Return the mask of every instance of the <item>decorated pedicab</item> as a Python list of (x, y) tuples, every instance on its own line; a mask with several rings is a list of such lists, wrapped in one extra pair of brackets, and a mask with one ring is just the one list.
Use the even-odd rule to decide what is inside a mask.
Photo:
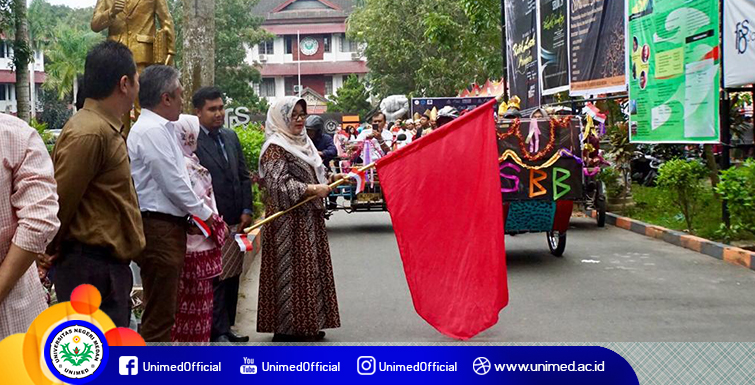
[(518, 98), (514, 97), (508, 105), (503, 103), (499, 109), (498, 136), (501, 188), (504, 210), (504, 222), (505, 232), (510, 235), (538, 232), (546, 232), (549, 249), (554, 256), (562, 256), (566, 246), (566, 238), (574, 203), (583, 199), (583, 165), (580, 135), (581, 121), (574, 116), (550, 116), (542, 110), (537, 110), (528, 117), (522, 117), (518, 109)]

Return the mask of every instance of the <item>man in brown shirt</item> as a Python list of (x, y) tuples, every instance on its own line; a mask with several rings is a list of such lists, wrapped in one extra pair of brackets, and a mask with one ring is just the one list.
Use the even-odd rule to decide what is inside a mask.
[(126, 143), (122, 133), (123, 124), (119, 118), (130, 111), (139, 89), (139, 82), (133, 57), (128, 48), (120, 43), (109, 41), (95, 46), (87, 55), (84, 78), (87, 98), (83, 109), (76, 113), (65, 125), (54, 149), (53, 158), (59, 197), (61, 229), (48, 253), (58, 255), (51, 272), (59, 301), (69, 301), (72, 290), (82, 284), (91, 284), (99, 290), (102, 296), (101, 309), (120, 327), (128, 327), (130, 319), (130, 295), (133, 279), (129, 264), (132, 258), (140, 253), (145, 245), (141, 216), (131, 175)]

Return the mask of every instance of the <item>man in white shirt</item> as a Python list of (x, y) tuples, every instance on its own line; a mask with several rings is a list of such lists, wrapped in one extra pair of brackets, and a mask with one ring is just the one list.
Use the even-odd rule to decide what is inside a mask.
[(148, 342), (170, 342), (177, 304), (178, 285), (186, 251), (186, 231), (196, 235), (198, 228), (188, 225), (188, 216), (198, 217), (212, 229), (214, 222), (211, 210), (194, 194), (186, 172), (184, 158), (176, 138), (173, 122), (178, 120), (183, 104), (182, 91), (178, 71), (170, 66), (154, 65), (146, 69), (141, 75), (139, 97), (142, 113), (132, 129), (127, 141), (132, 173), (142, 215), (146, 244), (145, 250), (135, 260), (139, 266), (144, 290), (145, 308), (142, 319), (141, 336)]
[(357, 142), (361, 142), (371, 138), (371, 154), (373, 162), (389, 152), (393, 141), (393, 135), (390, 131), (386, 129), (386, 116), (381, 112), (377, 112), (372, 118), (372, 124), (371, 128), (364, 129), (357, 138)]

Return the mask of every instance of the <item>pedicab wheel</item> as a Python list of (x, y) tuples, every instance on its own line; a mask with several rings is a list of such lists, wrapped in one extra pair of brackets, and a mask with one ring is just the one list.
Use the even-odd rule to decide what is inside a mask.
[(551, 254), (557, 257), (562, 257), (565, 250), (566, 244), (566, 233), (560, 233), (556, 231), (551, 231), (546, 233), (547, 237), (548, 244)]
[(595, 204), (595, 208), (597, 211), (597, 226), (600, 228), (605, 227), (606, 213), (606, 198), (604, 193), (605, 189), (604, 190), (602, 181), (598, 186), (598, 190), (596, 194)]

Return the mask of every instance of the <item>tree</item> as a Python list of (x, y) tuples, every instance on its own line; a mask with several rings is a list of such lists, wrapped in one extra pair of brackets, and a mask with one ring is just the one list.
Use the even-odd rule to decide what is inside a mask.
[[(215, 0), (205, 0), (201, 1), (189, 0), (183, 0), (183, 57), (181, 69), (182, 84), (188, 95), (193, 95), (199, 88), (215, 85)], [(185, 98), (185, 110), (192, 110), (191, 98)]]
[[(260, 29), (262, 18), (253, 15), (250, 11), (258, 0), (215, 0), (214, 13), (215, 30), (214, 37), (214, 84), (224, 92), (229, 101), (229, 105), (236, 106), (244, 106), (250, 109), (252, 113), (266, 111), (267, 107), (266, 102), (255, 94), (252, 83), (260, 81), (260, 75), (258, 70), (245, 62), (247, 53), (246, 49), (273, 37), (270, 34)], [(177, 48), (176, 65), (180, 68), (186, 67), (184, 61), (186, 60), (185, 45), (179, 42), (186, 41), (187, 26), (182, 23), (176, 23)], [(184, 20), (183, 15), (187, 9), (181, 0), (168, 0), (171, 12), (176, 20)], [(209, 48), (208, 43), (200, 47), (204, 55)]]
[(253, 15), (250, 10), (259, 0), (216, 0), (216, 37), (215, 80), (216, 84), (226, 95), (230, 100), (231, 105), (248, 107), (252, 113), (266, 112), (267, 104), (265, 100), (258, 98), (251, 83), (258, 83), (262, 79), (258, 70), (246, 62), (247, 49), (274, 36), (259, 28), (263, 18)]
[[(29, 64), (33, 59), (33, 51), (29, 39), (29, 28), (27, 18), (27, 5), (26, 0), (5, 0), (0, 6), (8, 16), (2, 18), (7, 22), (12, 22), (15, 35), (13, 46), (13, 66), (16, 73), (16, 84), (17, 116), (28, 123), (31, 121), (31, 104), (30, 85)], [(9, 23), (3, 23), (6, 27), (10, 25)]]
[(48, 78), (44, 85), (45, 89), (49, 91), (57, 91), (58, 98), (62, 100), (69, 95), (75, 98), (78, 86), (77, 77), (84, 72), (86, 56), (91, 48), (103, 39), (102, 35), (89, 31), (77, 30), (61, 24), (55, 31), (55, 37), (47, 53), (49, 62), (46, 67)]
[[(352, 14), (348, 22), (348, 37), (365, 45), (364, 52), (371, 70), (370, 83), (373, 93), (380, 97), (392, 94), (409, 94), (433, 96), (452, 96), (471, 82), (483, 82), (489, 78), (499, 79), (503, 73), (501, 47), (500, 2), (487, 0), (478, 5), (468, 0), (419, 0), (410, 2), (397, 0), (369, 0)], [(419, 15), (408, 23), (406, 15)]]
[(356, 75), (351, 75), (343, 82), (343, 87), (338, 90), (336, 95), (327, 104), (328, 112), (341, 112), (353, 114), (357, 114), (361, 117), (366, 117), (372, 109), (372, 105), (368, 102), (369, 94), (363, 82)]

